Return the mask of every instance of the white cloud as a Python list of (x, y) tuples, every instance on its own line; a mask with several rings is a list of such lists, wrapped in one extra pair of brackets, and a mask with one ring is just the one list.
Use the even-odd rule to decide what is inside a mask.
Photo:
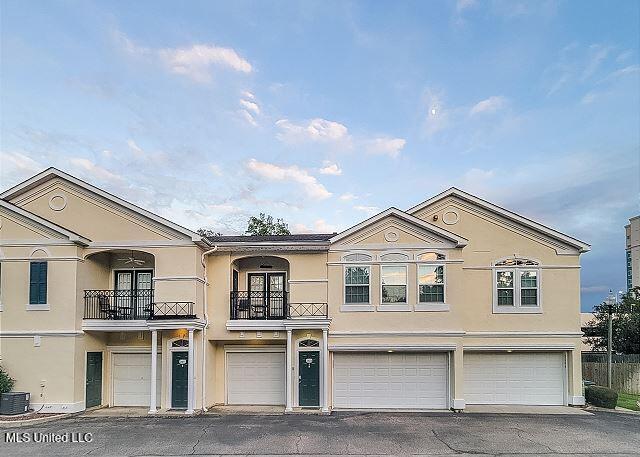
[(474, 8), (477, 4), (476, 0), (457, 0), (456, 5), (456, 12), (460, 13), (461, 12), (467, 9)]
[(358, 198), (357, 196), (351, 193), (345, 193), (340, 196), (339, 199), (343, 201), (350, 201), (354, 200)]
[(478, 168), (472, 168), (466, 171), (462, 177), (462, 187), (466, 190), (471, 192), (475, 192), (482, 193), (486, 191), (486, 187), (488, 182), (494, 177), (495, 173), (493, 170), (485, 170)]
[(260, 113), (260, 109), (257, 103), (248, 100), (242, 99), (241, 98), (240, 103), (243, 107), (249, 111), (251, 111), (257, 115), (261, 114)]
[(219, 177), (223, 176), (222, 170), (220, 166), (216, 164), (209, 164), (209, 168), (213, 175)]
[(289, 143), (296, 143), (308, 141), (332, 143), (344, 142), (349, 140), (348, 130), (346, 126), (337, 122), (327, 120), (319, 118), (315, 118), (306, 123), (296, 124), (286, 119), (279, 119), (275, 124), (280, 130), (276, 137), (281, 141)]
[(602, 285), (600, 286), (585, 286), (581, 287), (581, 292), (586, 293), (595, 293), (599, 292), (604, 293), (609, 292), (610, 288), (611, 287)]
[(366, 141), (367, 152), (374, 154), (387, 155), (392, 158), (397, 158), (406, 143), (406, 140), (401, 138), (394, 138), (382, 137)]
[(251, 73), (253, 69), (252, 65), (232, 48), (222, 47), (211, 44), (196, 44), (189, 47), (154, 49), (137, 45), (122, 32), (117, 31), (114, 35), (126, 52), (133, 55), (153, 58), (157, 59), (168, 68), (171, 72), (185, 76), (197, 82), (205, 83), (211, 81), (211, 68), (215, 66), (225, 68), (244, 73)]
[(0, 162), (3, 173), (12, 174), (28, 175), (40, 172), (43, 168), (39, 163), (26, 155), (16, 152), (8, 153), (3, 151), (0, 155)]
[(336, 226), (329, 224), (323, 219), (318, 219), (314, 222), (312, 227), (307, 226), (306, 224), (298, 223), (293, 225), (293, 233), (332, 233), (337, 232)]
[(252, 92), (248, 91), (242, 91), (241, 94), (243, 97), (251, 100), (255, 99), (255, 95)]
[(145, 154), (142, 148), (141, 148), (136, 144), (134, 140), (130, 139), (128, 141), (127, 139), (127, 144), (132, 153), (137, 157), (143, 157)]
[(357, 206), (352, 207), (356, 210), (364, 212), (368, 215), (366, 216), (372, 216), (380, 212), (380, 210), (378, 207), (372, 206), (357, 205)]
[(83, 158), (71, 158), (70, 163), (77, 169), (83, 172), (91, 178), (103, 181), (121, 181), (122, 178), (99, 166), (95, 164), (91, 161), (87, 159)]
[(342, 174), (342, 170), (337, 163), (333, 163), (325, 161), (322, 168), (318, 171), (322, 174), (329, 175), (333, 175), (337, 176)]
[(477, 103), (472, 107), (470, 111), (470, 115), (473, 115), (485, 113), (493, 113), (505, 107), (507, 103), (507, 99), (502, 96), (492, 96), (488, 98)]
[(246, 110), (245, 109), (241, 109), (240, 111), (239, 109), (239, 113), (244, 120), (253, 126), (257, 128), (258, 124), (253, 115)]
[(326, 199), (332, 195), (315, 177), (310, 175), (307, 171), (300, 168), (294, 165), (292, 166), (283, 167), (273, 164), (258, 161), (255, 159), (250, 159), (247, 164), (247, 168), (252, 172), (259, 176), (272, 181), (293, 182), (301, 185), (309, 197), (316, 199)]
[(612, 47), (594, 44), (589, 47), (589, 59), (585, 68), (582, 75), (582, 79), (583, 81), (587, 79), (597, 71), (601, 64), (608, 56), (612, 50)]

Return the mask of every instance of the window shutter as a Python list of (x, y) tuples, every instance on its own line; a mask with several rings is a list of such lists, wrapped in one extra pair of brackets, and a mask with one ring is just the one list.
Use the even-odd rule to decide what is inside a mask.
[(47, 299), (47, 262), (32, 262), (30, 265), (30, 293), (29, 300), (30, 304), (45, 304)]

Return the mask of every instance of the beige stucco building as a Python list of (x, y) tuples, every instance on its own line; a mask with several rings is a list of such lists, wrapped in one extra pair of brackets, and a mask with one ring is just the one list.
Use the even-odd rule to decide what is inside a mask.
[(457, 189), (448, 190), (404, 212), (393, 207), (339, 234), (268, 236), (222, 236), (205, 238), (58, 170), (51, 168), (0, 194), (0, 362), (17, 381), (16, 389), (31, 392), (32, 407), (46, 411), (77, 411), (94, 406), (148, 406), (151, 414), (160, 409), (183, 409), (188, 413), (222, 404), (275, 404), (289, 411), (307, 407), (327, 412), (334, 409), (464, 409), (467, 404), (583, 405), (580, 353), (580, 254), (589, 250), (589, 245)]

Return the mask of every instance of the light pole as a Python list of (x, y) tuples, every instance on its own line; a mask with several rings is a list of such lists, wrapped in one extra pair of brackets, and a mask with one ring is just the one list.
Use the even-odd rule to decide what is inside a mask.
[(608, 388), (611, 388), (612, 384), (612, 316), (614, 303), (617, 303), (617, 293), (615, 298), (611, 289), (607, 299), (608, 321), (608, 333), (607, 356), (607, 380)]

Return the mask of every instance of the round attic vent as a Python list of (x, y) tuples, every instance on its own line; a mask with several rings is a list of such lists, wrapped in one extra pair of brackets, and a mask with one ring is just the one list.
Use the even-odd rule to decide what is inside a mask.
[(61, 211), (65, 208), (67, 204), (67, 200), (65, 196), (61, 195), (57, 194), (59, 195), (54, 195), (50, 198), (49, 203), (50, 208), (55, 211)]

